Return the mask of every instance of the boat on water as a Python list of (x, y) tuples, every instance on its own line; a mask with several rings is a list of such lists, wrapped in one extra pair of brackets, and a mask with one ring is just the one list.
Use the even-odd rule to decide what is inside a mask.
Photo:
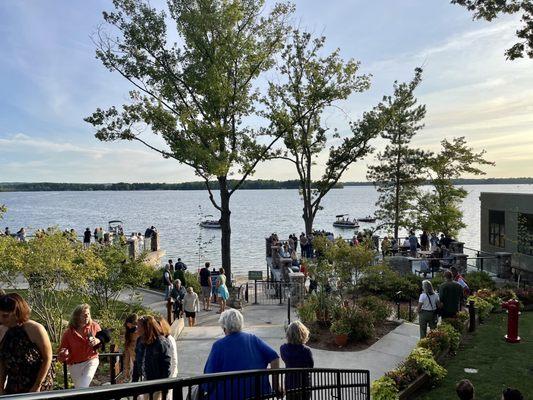
[(358, 220), (359, 222), (374, 223), (376, 222), (376, 218), (369, 215), (369, 216), (363, 218), (359, 218)]
[(336, 215), (337, 221), (333, 222), (333, 226), (338, 228), (349, 229), (356, 229), (360, 226), (359, 225), (356, 219), (352, 220), (350, 220), (347, 216), (347, 214), (343, 214), (339, 215)]
[(219, 221), (213, 220), (205, 220), (201, 222), (200, 223), (199, 225), (204, 228), (211, 229), (221, 229), (221, 226)]

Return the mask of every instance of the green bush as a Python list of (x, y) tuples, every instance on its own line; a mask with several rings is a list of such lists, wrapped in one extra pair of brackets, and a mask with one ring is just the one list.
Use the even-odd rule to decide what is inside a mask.
[(315, 296), (311, 296), (311, 297), (305, 300), (302, 304), (298, 306), (297, 311), (299, 317), (302, 322), (306, 325), (310, 325), (316, 321), (316, 302), (313, 301), (314, 297)]
[(439, 382), (441, 380), (446, 376), (447, 371), (436, 362), (431, 351), (425, 348), (417, 347), (409, 355), (403, 365), (403, 366), (407, 371), (411, 370), (416, 371), (417, 376), (425, 372), (430, 378), (433, 383)]
[(361, 307), (369, 310), (373, 314), (374, 323), (380, 323), (384, 321), (391, 315), (392, 311), (391, 304), (387, 301), (380, 298), (376, 296), (370, 295), (361, 298), (357, 300), (357, 304)]
[(154, 290), (163, 291), (165, 290), (164, 283), (163, 285), (163, 280), (164, 268), (160, 268), (154, 270), (148, 284), (148, 287)]
[(375, 332), (373, 316), (369, 310), (356, 306), (345, 310), (344, 318), (350, 326), (350, 338), (356, 341), (363, 341), (368, 339), (374, 336)]
[(330, 329), (331, 333), (335, 334), (336, 335), (349, 335), (351, 332), (351, 328), (350, 321), (349, 321), (345, 319), (339, 319), (335, 321), (331, 325)]
[(496, 311), (494, 310), (500, 309), (502, 301), (501, 298), (496, 295), (496, 293), (488, 289), (482, 289), (477, 291), (474, 295), (475, 296), (484, 300), (491, 304), (492, 308), (491, 311)]
[(201, 286), (199, 282), (198, 273), (192, 273), (188, 271), (185, 271), (184, 276), (186, 287), (188, 287), (192, 286), (195, 293), (200, 294), (201, 292)]
[(419, 347), (425, 348), (431, 351), (434, 357), (436, 357), (444, 351), (450, 347), (450, 338), (448, 334), (441, 330), (436, 329), (429, 332), (426, 337), (420, 340), (417, 345)]
[(444, 333), (448, 339), (449, 341), (450, 350), (454, 352), (458, 349), (460, 343), (461, 337), (461, 333), (454, 328), (451, 324), (444, 322), (445, 323), (441, 323), (438, 327), (437, 330)]
[(394, 380), (387, 376), (383, 376), (372, 383), (371, 388), (371, 393), (372, 399), (377, 400), (399, 400), (399, 391), (395, 384)]
[(486, 300), (478, 296), (474, 295), (468, 297), (467, 302), (474, 301), (474, 305), (477, 310), (479, 314), (480, 319), (486, 319), (490, 314), (494, 307), (493, 304)]
[(464, 275), (464, 277), (471, 291), (473, 292), (477, 291), (481, 289), (491, 289), (491, 290), (495, 289), (495, 283), (490, 276), (490, 275), (485, 272), (481, 271), (474, 271), (476, 272), (471, 272)]
[(418, 298), (421, 288), (422, 279), (415, 275), (402, 276), (385, 265), (379, 265), (366, 268), (364, 274), (359, 280), (357, 286), (362, 294), (375, 295), (393, 301), (397, 300), (397, 292), (402, 292), (400, 300), (407, 300), (410, 298)]

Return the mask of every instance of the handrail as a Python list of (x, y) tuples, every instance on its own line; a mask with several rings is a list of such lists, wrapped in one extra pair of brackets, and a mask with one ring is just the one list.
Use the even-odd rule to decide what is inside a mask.
[(217, 399), (230, 400), (236, 400), (234, 395), (236, 392), (238, 399), (244, 398), (247, 390), (255, 388), (255, 396), (250, 396), (258, 400), (276, 398), (275, 390), (270, 389), (268, 393), (264, 393), (261, 387), (265, 379), (272, 378), (273, 382), (277, 380), (287, 393), (301, 395), (327, 391), (331, 390), (342, 391), (346, 394), (343, 398), (357, 400), (370, 400), (370, 374), (368, 370), (353, 369), (305, 368), (297, 369), (276, 369), (237, 371), (210, 374), (189, 378), (171, 378), (131, 383), (52, 392), (30, 393), (3, 396), (2, 399), (17, 399), (39, 400), (52, 399), (107, 400), (149, 394), (151, 399), (154, 393), (159, 392), (168, 393), (169, 390), (174, 390), (173, 397), (179, 399), (184, 399), (187, 395), (191, 396), (194, 389), (204, 392), (208, 392), (207, 397), (201, 392), (197, 398), (201, 399), (210, 398), (209, 394), (215, 394)]

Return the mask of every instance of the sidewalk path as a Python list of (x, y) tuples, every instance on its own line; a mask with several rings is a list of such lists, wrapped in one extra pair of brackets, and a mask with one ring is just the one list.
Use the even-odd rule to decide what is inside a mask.
[[(333, 352), (324, 350), (312, 349), (315, 363), (315, 367), (357, 369), (370, 369), (371, 381), (378, 379), (386, 372), (396, 367), (411, 351), (415, 346), (419, 338), (418, 324), (404, 323), (365, 350), (354, 352)], [(218, 323), (218, 315), (214, 311), (208, 312), (202, 311), (199, 316), (197, 327), (185, 327), (178, 338), (179, 376), (184, 377), (201, 375), (213, 342), (220, 338), (224, 335)], [(280, 346), (285, 342), (284, 327), (286, 320), (286, 308), (275, 305), (248, 305), (242, 310), (245, 321), (244, 330), (258, 335), (275, 349), (279, 353)]]

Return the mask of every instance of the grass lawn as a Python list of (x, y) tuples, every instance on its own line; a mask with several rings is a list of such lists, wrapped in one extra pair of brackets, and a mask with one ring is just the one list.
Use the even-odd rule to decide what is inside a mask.
[[(508, 387), (518, 388), (526, 399), (533, 399), (533, 312), (525, 312), (520, 316), (519, 327), (519, 335), (523, 338), (519, 344), (510, 344), (504, 341), (503, 337), (507, 328), (507, 314), (492, 314), (490, 320), (481, 325), (477, 331), (463, 342), (456, 356), (450, 359), (445, 366), (448, 371), (446, 378), (439, 386), (430, 391), (422, 393), (417, 399), (422, 400), (442, 400), (451, 399), (456, 400), (455, 385), (460, 379), (469, 379), (475, 387), (476, 400), (491, 400), (500, 399), (501, 391)], [(477, 374), (472, 374), (464, 372), (465, 367), (479, 370)]]

